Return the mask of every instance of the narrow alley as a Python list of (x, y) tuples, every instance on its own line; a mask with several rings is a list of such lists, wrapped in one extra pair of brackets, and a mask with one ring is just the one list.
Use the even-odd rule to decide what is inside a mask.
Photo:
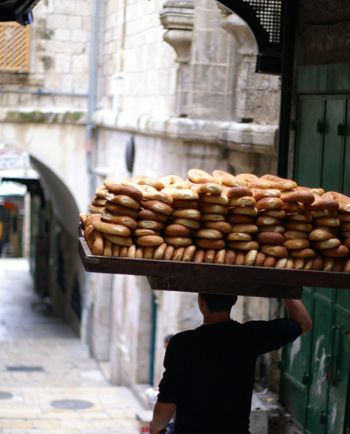
[(0, 434), (138, 434), (139, 430), (135, 415), (141, 408), (138, 402), (126, 387), (112, 387), (103, 376), (95, 361), (89, 357), (87, 347), (74, 334), (71, 329), (53, 314), (48, 307), (42, 304), (33, 290), (27, 261), (23, 259), (0, 259)]

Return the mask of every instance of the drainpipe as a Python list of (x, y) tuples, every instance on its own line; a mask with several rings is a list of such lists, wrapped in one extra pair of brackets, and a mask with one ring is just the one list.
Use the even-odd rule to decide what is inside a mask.
[[(96, 134), (94, 135), (94, 128), (93, 115), (95, 110), (96, 102), (97, 72), (98, 51), (100, 19), (100, 15), (99, 0), (92, 0), (92, 17), (91, 40), (89, 64), (88, 96), (87, 119), (85, 134), (85, 145), (86, 159), (89, 187), (88, 193), (90, 198), (93, 197), (95, 190), (93, 169), (94, 163), (93, 159), (96, 140)], [(87, 287), (88, 282), (87, 273), (83, 273), (82, 282), (82, 311), (81, 328), (82, 340), (91, 347), (91, 330), (87, 329), (91, 327), (92, 321), (89, 317), (89, 312), (87, 296), (88, 292)]]
[[(89, 197), (93, 197), (95, 188), (93, 172), (94, 140), (94, 124), (93, 117), (96, 105), (97, 70), (98, 62), (98, 49), (99, 39), (100, 17), (100, 13), (99, 0), (92, 0), (92, 17), (91, 40), (89, 67), (88, 98), (86, 133), (86, 143), (85, 141), (86, 150), (87, 170), (89, 178)], [(97, 138), (95, 134), (95, 144)]]
[(277, 168), (278, 176), (284, 177), (288, 177), (289, 143), (292, 94), (293, 78), (294, 56), (294, 42), (295, 32), (296, 10), (296, 1), (282, 0), (282, 62), (281, 85), (281, 97), (280, 120), (279, 136), (278, 157), (278, 166)]

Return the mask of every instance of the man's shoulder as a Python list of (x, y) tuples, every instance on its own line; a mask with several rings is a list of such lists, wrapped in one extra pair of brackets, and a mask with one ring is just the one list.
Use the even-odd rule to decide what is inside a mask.
[(193, 335), (195, 331), (195, 329), (189, 329), (191, 330), (187, 330), (176, 333), (171, 339), (171, 342), (180, 342), (187, 339)]
[(194, 330), (185, 330), (187, 331), (183, 331), (179, 332), (172, 336), (168, 344), (168, 349), (170, 348), (173, 350), (177, 349), (178, 350), (186, 345), (187, 342), (191, 341), (191, 338), (193, 335)]

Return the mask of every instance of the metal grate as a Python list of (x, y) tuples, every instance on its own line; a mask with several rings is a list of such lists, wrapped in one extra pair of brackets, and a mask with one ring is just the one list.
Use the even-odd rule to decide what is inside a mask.
[(249, 4), (254, 10), (258, 19), (259, 19), (261, 26), (268, 32), (269, 38), (269, 42), (275, 44), (280, 44), (281, 40), (281, 24), (282, 4), (282, 0), (242, 0)]
[(30, 38), (30, 26), (24, 27), (14, 22), (9, 22), (5, 23), (0, 23), (0, 72), (12, 72), (25, 73), (29, 72), (29, 60)]
[(92, 402), (84, 400), (70, 399), (63, 399), (61, 400), (57, 400), (51, 401), (51, 406), (55, 408), (62, 409), (77, 410), (81, 410), (93, 407), (94, 405)]
[(32, 372), (44, 372), (44, 368), (41, 366), (36, 366), (18, 365), (15, 365), (11, 366), (6, 366), (6, 370), (12, 372), (27, 372), (25, 373)]

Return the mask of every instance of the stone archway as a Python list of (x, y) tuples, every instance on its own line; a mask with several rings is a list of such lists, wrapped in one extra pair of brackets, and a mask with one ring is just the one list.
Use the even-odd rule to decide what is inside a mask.
[(0, 160), (0, 178), (2, 182), (11, 181), (28, 187), (23, 195), (23, 206), (21, 211), (24, 215), (23, 233), (28, 245), (27, 252), (31, 267), (34, 289), (42, 299), (48, 298), (57, 314), (69, 322), (78, 334), (80, 333), (80, 324), (83, 312), (84, 290), (84, 275), (77, 248), (77, 232), (79, 220), (79, 210), (78, 205), (70, 189), (54, 171), (40, 160), (32, 156), (23, 148), (9, 145), (1, 147)]

